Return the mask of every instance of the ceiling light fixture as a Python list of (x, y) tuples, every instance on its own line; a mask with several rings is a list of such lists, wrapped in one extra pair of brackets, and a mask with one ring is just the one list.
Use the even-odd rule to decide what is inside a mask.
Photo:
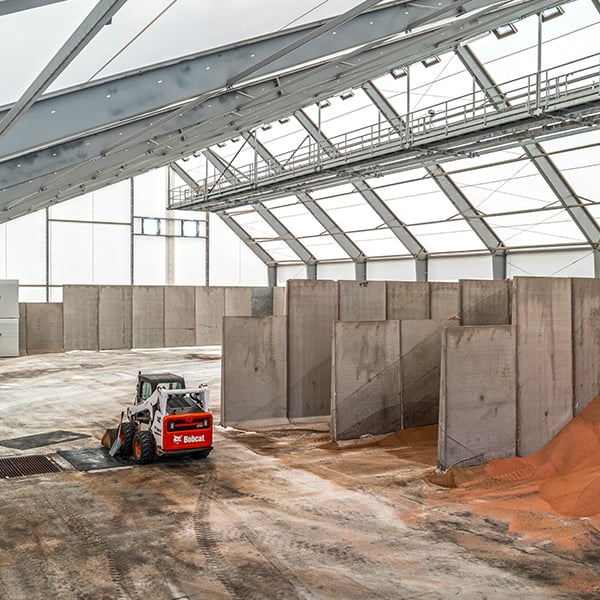
[(348, 91), (343, 92), (340, 94), (340, 98), (343, 100), (347, 100), (353, 97), (354, 97), (354, 93), (352, 90), (348, 90)]
[(517, 28), (511, 23), (506, 24), (497, 27), (492, 30), (494, 34), (498, 39), (502, 39), (514, 34), (517, 33)]
[(290, 121), (289, 117), (286, 117), (279, 119), (279, 123), (281, 124), (285, 124), (289, 122)]
[(330, 106), (331, 106), (330, 100), (326, 99), (321, 101), (318, 104), (319, 108), (326, 108)]
[(219, 148), (222, 148), (226, 146), (226, 142), (221, 142), (217, 143), (217, 145)]
[(564, 9), (560, 6), (557, 6), (550, 8), (541, 12), (541, 18), (542, 22), (545, 22), (551, 20), (564, 14)]
[(432, 66), (441, 62), (441, 60), (439, 56), (431, 56), (421, 61), (424, 66), (428, 68)]
[(399, 79), (408, 75), (408, 69), (405, 67), (394, 67), (390, 72), (391, 76), (395, 79)]
[(261, 127), (261, 128), (263, 131), (267, 131), (273, 128), (271, 124), (263, 124)]

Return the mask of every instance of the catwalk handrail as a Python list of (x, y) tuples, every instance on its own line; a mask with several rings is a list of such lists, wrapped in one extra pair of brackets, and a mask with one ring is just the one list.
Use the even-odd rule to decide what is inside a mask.
[(514, 79), (487, 89), (481, 89), (466, 95), (421, 108), (399, 116), (395, 122), (387, 124), (377, 123), (326, 139), (318, 140), (308, 137), (297, 147), (291, 151), (277, 155), (270, 161), (256, 160), (252, 163), (231, 170), (231, 176), (226, 177), (218, 170), (206, 174), (194, 191), (187, 185), (171, 188), (169, 195), (169, 207), (174, 209), (216, 198), (224, 193), (255, 188), (285, 176), (301, 175), (331, 165), (387, 151), (393, 148), (409, 149), (440, 135), (448, 138), (457, 136), (473, 128), (491, 126), (499, 117), (537, 115), (558, 107), (566, 101), (586, 102), (591, 96), (600, 96), (600, 54), (595, 54)]

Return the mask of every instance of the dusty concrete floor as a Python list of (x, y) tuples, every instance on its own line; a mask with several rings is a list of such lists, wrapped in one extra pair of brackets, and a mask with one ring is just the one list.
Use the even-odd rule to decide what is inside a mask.
[[(215, 449), (208, 459), (165, 460), (144, 466), (78, 471), (58, 452), (96, 452), (104, 427), (112, 426), (133, 395), (137, 370), (170, 371), (184, 375), (190, 385), (207, 381), (211, 386), (213, 408), (218, 409), (220, 360), (203, 360), (206, 349), (90, 353), (84, 352), (0, 360), (0, 458), (44, 453), (66, 468), (63, 472), (0, 480), (0, 597), (10, 600), (63, 599), (115, 599), (322, 598), (459, 599), (463, 600), (520, 598), (533, 599), (600, 598), (599, 539), (594, 521), (555, 519), (553, 529), (538, 528), (533, 536), (515, 529), (474, 502), (466, 503), (458, 491), (437, 487), (424, 478), (435, 466), (435, 436), (428, 430), (410, 432), (370, 446), (335, 448), (320, 428), (251, 432), (216, 429)], [(21, 451), (1, 444), (8, 439), (61, 430), (89, 436)], [(579, 541), (568, 549), (555, 542), (576, 529)]]

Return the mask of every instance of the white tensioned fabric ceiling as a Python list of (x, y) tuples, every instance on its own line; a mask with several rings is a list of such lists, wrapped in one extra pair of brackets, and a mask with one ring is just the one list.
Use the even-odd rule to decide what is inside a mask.
[[(346, 0), (197, 2), (190, 0), (161, 0), (118, 2), (30, 0), (16, 10), (14, 0), (0, 0), (0, 31), (11, 48), (11, 64), (2, 64), (4, 110), (0, 109), (0, 220), (8, 220), (159, 166), (171, 165), (170, 208), (215, 211), (266, 264), (311, 266), (330, 261), (354, 262), (358, 278), (366, 261), (405, 258), (415, 260), (417, 278), (426, 278), (428, 258), (455, 255), (492, 257), (493, 277), (506, 277), (506, 257), (526, 251), (546, 252), (573, 251), (548, 274), (560, 275), (573, 261), (587, 261), (600, 276), (600, 194), (595, 177), (600, 159), (600, 1), (575, 0), (557, 5), (544, 1), (362, 2)], [(33, 81), (64, 42), (103, 3), (101, 28), (71, 53), (72, 62), (55, 70), (33, 105), (20, 112), (3, 134), (10, 107), (29, 93)]]

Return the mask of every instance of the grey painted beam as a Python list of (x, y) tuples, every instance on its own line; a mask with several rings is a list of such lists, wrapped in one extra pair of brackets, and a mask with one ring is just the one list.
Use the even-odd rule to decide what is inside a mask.
[(100, 0), (94, 8), (64, 44), (18, 100), (0, 119), (0, 139), (14, 126), (19, 119), (34, 103), (50, 85), (91, 41), (96, 35), (128, 0)]
[(56, 3), (62, 2), (65, 0), (0, 0), (0, 16), (18, 12)]
[(363, 89), (366, 95), (390, 124), (390, 125), (400, 132), (403, 122), (395, 109), (388, 100), (376, 86), (372, 81), (368, 81), (363, 85)]
[(492, 251), (504, 249), (504, 244), (497, 236), (490, 226), (484, 221), (463, 193), (445, 173), (441, 165), (435, 165), (435, 167), (429, 166), (424, 166), (427, 172), (437, 184), (480, 239), (488, 250)]
[(468, 46), (462, 46), (458, 45), (455, 51), (457, 55), (465, 67), (496, 109), (497, 110), (503, 110), (509, 106), (505, 99), (500, 89), (476, 56)]

